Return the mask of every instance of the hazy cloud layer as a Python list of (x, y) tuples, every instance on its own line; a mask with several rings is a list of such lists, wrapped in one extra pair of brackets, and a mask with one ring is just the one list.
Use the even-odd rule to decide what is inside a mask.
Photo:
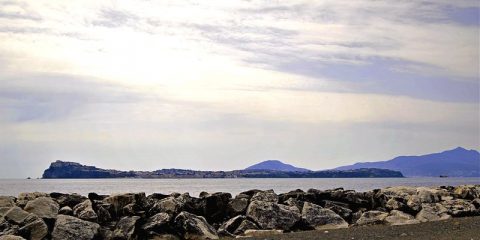
[(462, 146), (475, 149), (480, 145), (479, 74), (479, 1), (222, 1), (218, 2), (190, 1), (40, 1), (0, 1), (0, 177), (38, 176), (55, 159), (71, 160), (112, 168), (149, 170), (167, 167), (202, 169), (236, 169), (266, 159), (278, 159), (311, 169), (322, 169), (359, 161), (383, 160), (401, 154), (418, 154)]

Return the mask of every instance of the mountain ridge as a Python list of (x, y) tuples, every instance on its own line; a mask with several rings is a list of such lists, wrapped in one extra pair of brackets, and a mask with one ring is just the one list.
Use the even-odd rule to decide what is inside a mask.
[(307, 172), (312, 170), (310, 170), (305, 168), (301, 168), (293, 166), (294, 165), (284, 163), (278, 160), (267, 160), (250, 166), (244, 169), (245, 170), (271, 170), (284, 171), (303, 172)]
[(377, 168), (388, 169), (402, 172), (405, 176), (416, 177), (437, 177), (441, 175), (453, 177), (480, 177), (480, 153), (474, 149), (468, 150), (462, 147), (458, 147), (453, 149), (435, 153), (413, 156), (399, 156), (389, 160), (373, 162), (359, 162), (351, 165), (341, 166), (333, 169), (336, 170), (342, 170), (366, 168)]

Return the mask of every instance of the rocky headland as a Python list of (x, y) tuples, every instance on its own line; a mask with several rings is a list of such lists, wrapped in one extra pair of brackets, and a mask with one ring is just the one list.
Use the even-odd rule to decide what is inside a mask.
[(85, 197), (77, 194), (53, 193), (22, 193), (17, 196), (0, 196), (0, 239), (28, 239), (37, 240), (46, 239), (63, 240), (74, 239), (79, 240), (102, 239), (216, 239), (220, 237), (245, 237), (266, 236), (278, 233), (346, 228), (368, 225), (404, 225), (462, 217), (480, 215), (480, 184), (466, 186), (444, 186), (432, 188), (422, 187), (392, 187), (363, 192), (341, 189), (322, 190), (312, 189), (305, 191), (299, 190), (278, 194), (272, 191), (251, 190), (243, 192), (234, 197), (229, 193), (201, 193), (197, 198), (185, 193), (160, 194), (129, 193), (106, 196), (92, 193)]

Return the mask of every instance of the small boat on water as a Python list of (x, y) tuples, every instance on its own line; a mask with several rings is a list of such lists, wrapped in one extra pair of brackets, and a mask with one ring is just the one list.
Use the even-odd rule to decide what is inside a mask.
[(443, 178), (447, 178), (449, 176), (445, 175), (441, 175), (438, 177)]

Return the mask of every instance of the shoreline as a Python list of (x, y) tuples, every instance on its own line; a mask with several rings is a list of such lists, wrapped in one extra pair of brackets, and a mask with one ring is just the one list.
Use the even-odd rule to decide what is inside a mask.
[(14, 235), (29, 239), (210, 239), (239, 237), (256, 237), (276, 233), (301, 235), (305, 237), (334, 229), (344, 229), (339, 231), (351, 231), (347, 229), (360, 229), (364, 226), (379, 225), (383, 226), (404, 225), (412, 226), (420, 223), (474, 216), (480, 216), (480, 185), (464, 185), (460, 186), (418, 187), (399, 186), (360, 192), (340, 188), (325, 190), (311, 189), (304, 191), (299, 189), (278, 194), (271, 190), (248, 190), (233, 196), (229, 193), (223, 192), (209, 193), (203, 192), (196, 198), (187, 193), (161, 194), (129, 193), (110, 195), (102, 195), (91, 192), (86, 196), (53, 192), (49, 193), (22, 193), (15, 197), (0, 197), (0, 235)]

